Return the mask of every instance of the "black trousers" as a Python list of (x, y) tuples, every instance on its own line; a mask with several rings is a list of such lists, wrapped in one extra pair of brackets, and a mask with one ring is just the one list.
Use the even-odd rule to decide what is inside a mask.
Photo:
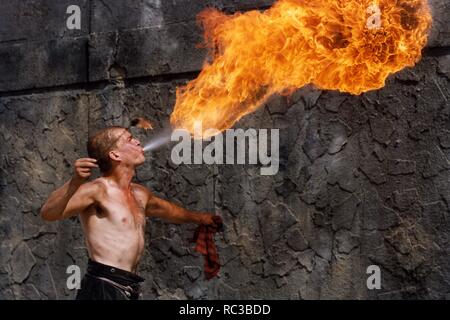
[(81, 287), (76, 296), (76, 300), (135, 300), (139, 299), (140, 291), (140, 285), (145, 279), (131, 272), (114, 267), (99, 263), (90, 259), (89, 260), (86, 274), (81, 282)]

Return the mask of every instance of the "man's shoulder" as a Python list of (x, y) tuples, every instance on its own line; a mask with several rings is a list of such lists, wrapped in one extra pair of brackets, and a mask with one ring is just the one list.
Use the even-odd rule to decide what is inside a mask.
[(135, 183), (131, 183), (132, 188), (135, 194), (141, 199), (145, 202), (149, 202), (148, 201), (151, 197), (152, 193), (150, 191), (146, 186), (139, 184)]
[(149, 194), (150, 192), (150, 191), (146, 186), (136, 183), (131, 183), (131, 185), (133, 189), (134, 190), (138, 192)]
[(106, 182), (102, 177), (86, 182), (81, 186), (85, 192), (89, 192), (98, 193), (105, 191), (107, 187)]

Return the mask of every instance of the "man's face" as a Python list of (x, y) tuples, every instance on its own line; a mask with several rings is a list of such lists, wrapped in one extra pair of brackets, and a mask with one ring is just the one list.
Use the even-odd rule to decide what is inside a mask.
[(120, 160), (124, 164), (131, 165), (135, 167), (141, 165), (145, 160), (144, 152), (139, 140), (133, 137), (131, 133), (126, 129), (117, 129), (117, 135), (118, 139), (116, 143), (116, 147), (112, 151), (118, 158), (115, 160)]

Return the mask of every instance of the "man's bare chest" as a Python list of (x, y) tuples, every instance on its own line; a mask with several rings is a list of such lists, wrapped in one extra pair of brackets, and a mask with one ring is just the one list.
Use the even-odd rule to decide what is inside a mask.
[(117, 194), (112, 193), (103, 199), (98, 203), (96, 211), (99, 218), (103, 217), (108, 219), (116, 225), (124, 227), (132, 227), (142, 229), (145, 225), (145, 207), (143, 201), (131, 194), (127, 195), (116, 193)]

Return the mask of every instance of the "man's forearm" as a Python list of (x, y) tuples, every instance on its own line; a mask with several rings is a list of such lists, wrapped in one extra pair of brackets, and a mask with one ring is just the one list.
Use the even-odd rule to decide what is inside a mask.
[(202, 217), (203, 214), (201, 213), (190, 211), (174, 204), (170, 204), (173, 206), (172, 211), (173, 213), (170, 218), (172, 224), (173, 223), (179, 224), (186, 223), (192, 223), (201, 224), (203, 220)]
[(55, 221), (63, 218), (63, 213), (70, 199), (82, 184), (82, 182), (73, 178), (72, 178), (62, 186), (53, 192), (48, 199), (41, 209), (41, 215), (44, 220)]

